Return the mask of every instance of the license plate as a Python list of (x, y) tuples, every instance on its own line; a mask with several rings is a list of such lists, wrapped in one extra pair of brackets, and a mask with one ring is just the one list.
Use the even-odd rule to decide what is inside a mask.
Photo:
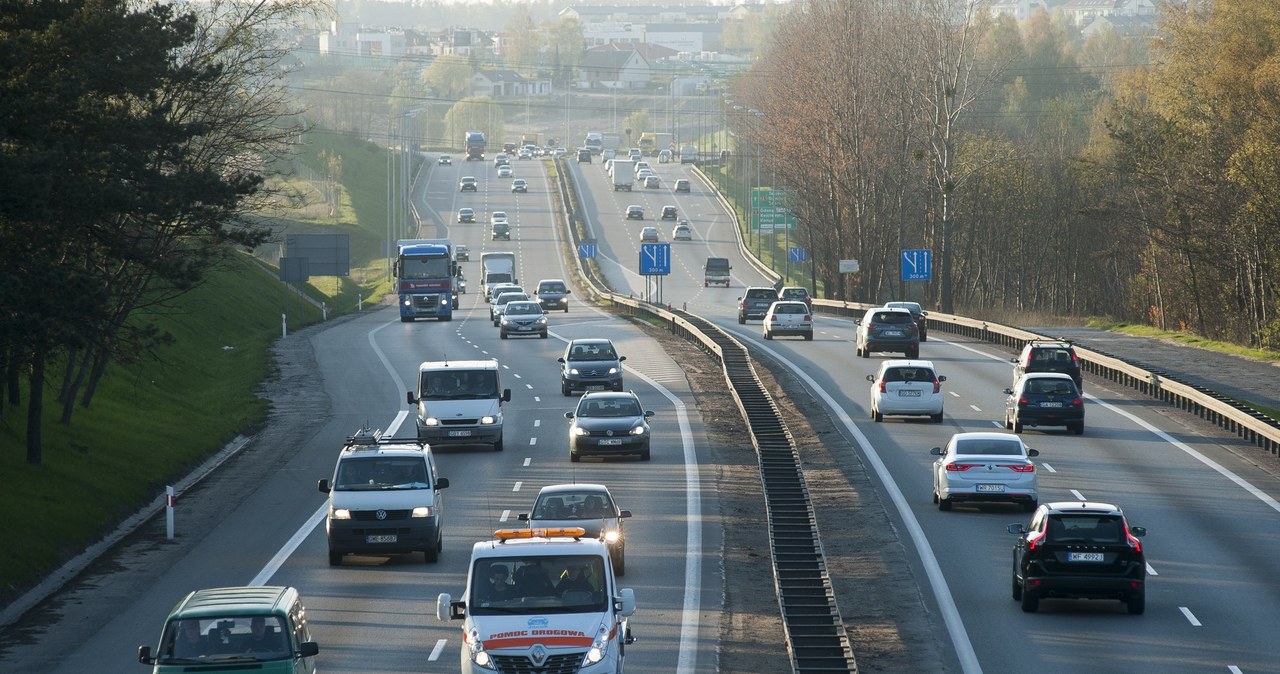
[(1073, 552), (1068, 554), (1068, 560), (1074, 562), (1100, 562), (1104, 561), (1104, 557), (1103, 553), (1095, 552)]
[(976, 486), (978, 492), (987, 493), (1001, 493), (1005, 491), (1005, 485), (1001, 484), (980, 484)]
[(589, 385), (583, 390), (590, 391), (602, 391), (606, 388), (602, 385)]
[(898, 392), (901, 397), (920, 397), (922, 393), (918, 390), (905, 389), (907, 390), (901, 390)]
[(368, 535), (366, 538), (366, 543), (372, 544), (385, 543), (396, 543), (398, 539), (397, 535)]
[(900, 337), (904, 334), (900, 331), (896, 330), (887, 330), (882, 333), (882, 336), (887, 337)]
[(470, 437), (473, 433), (469, 430), (454, 430), (448, 432), (448, 437)]
[(607, 438), (600, 440), (599, 444), (603, 446), (617, 446), (622, 444), (622, 438)]

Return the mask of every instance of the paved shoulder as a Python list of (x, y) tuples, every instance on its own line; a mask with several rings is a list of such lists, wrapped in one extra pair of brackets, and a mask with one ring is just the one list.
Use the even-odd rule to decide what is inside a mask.
[(1187, 383), (1207, 388), (1237, 399), (1247, 400), (1270, 409), (1280, 409), (1280, 364), (1230, 355), (1158, 339), (1134, 336), (1092, 328), (1044, 328), (1028, 327), (1023, 329), (1058, 338), (1069, 339), (1080, 346), (1118, 358), (1149, 370), (1163, 372)]

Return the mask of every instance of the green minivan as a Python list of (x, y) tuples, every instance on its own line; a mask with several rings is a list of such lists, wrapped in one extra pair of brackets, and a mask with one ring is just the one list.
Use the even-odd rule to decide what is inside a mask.
[(250, 665), (255, 672), (286, 674), (314, 674), (318, 645), (311, 640), (306, 621), (306, 614), (297, 590), (291, 587), (264, 586), (203, 589), (191, 592), (174, 607), (167, 619), (154, 655), (150, 646), (139, 646), (138, 659), (141, 664), (153, 665), (153, 673), (178, 672), (224, 671), (230, 666), (240, 668)]

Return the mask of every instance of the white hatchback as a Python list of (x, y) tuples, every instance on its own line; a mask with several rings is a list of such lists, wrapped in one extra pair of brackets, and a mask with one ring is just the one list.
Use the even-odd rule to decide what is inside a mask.
[(927, 360), (914, 360), (892, 359), (884, 361), (876, 374), (867, 376), (870, 385), (870, 415), (875, 422), (882, 422), (885, 415), (928, 416), (936, 423), (943, 422), (944, 398), (940, 384), (946, 380), (946, 376), (938, 376), (932, 362)]
[(813, 337), (813, 324), (811, 311), (804, 302), (794, 301), (776, 301), (771, 304), (763, 318), (762, 328), (764, 340), (772, 340), (775, 336), (790, 335), (802, 336), (806, 341), (811, 341)]

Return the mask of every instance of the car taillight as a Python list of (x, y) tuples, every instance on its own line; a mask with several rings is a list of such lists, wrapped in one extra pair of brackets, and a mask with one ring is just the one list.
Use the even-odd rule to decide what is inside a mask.
[(1081, 407), (1083, 404), (1083, 399), (1079, 397), (1076, 397), (1071, 404), (1074, 407)]
[(1020, 396), (1018, 400), (1018, 406), (1025, 406), (1029, 404), (1029, 400), (1024, 396)]
[(804, 321), (810, 321), (812, 320), (812, 316), (808, 314), (805, 314), (803, 318)]
[(1128, 527), (1126, 523), (1124, 531), (1127, 541), (1130, 547), (1136, 552), (1141, 552), (1142, 548), (1140, 540), (1130, 534)]
[(882, 393), (886, 392), (886, 383), (884, 379), (881, 379), (879, 383), (879, 391)]
[(1035, 471), (1034, 464), (1004, 464), (1000, 467), (1008, 468), (1019, 473), (1029, 473)]
[(945, 465), (945, 470), (952, 472), (961, 472), (966, 471), (976, 466), (978, 464), (967, 464), (950, 462)]
[(778, 320), (778, 316), (776, 314), (771, 316), (771, 322), (775, 322), (775, 324)]
[(935, 379), (933, 383), (933, 393), (936, 394), (940, 393), (941, 387), (941, 382)]
[(1028, 551), (1033, 550), (1043, 541), (1045, 535), (1044, 532), (1035, 532), (1027, 536), (1027, 547)]

